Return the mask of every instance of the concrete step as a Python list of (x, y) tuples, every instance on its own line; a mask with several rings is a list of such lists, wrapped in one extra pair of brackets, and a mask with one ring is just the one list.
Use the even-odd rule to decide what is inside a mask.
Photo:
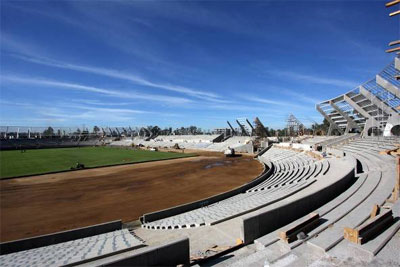
[(400, 229), (400, 218), (397, 217), (392, 225), (383, 232), (378, 236), (373, 239), (362, 245), (359, 245), (351, 243), (346, 240), (349, 245), (354, 247), (358, 252), (359, 253), (365, 254), (366, 258), (367, 256), (369, 260), (372, 260), (386, 244)]
[[(360, 176), (357, 180), (351, 187), (336, 198), (326, 204), (315, 211), (320, 214), (321, 219), (326, 221), (308, 233), (308, 238), (304, 240), (298, 240), (288, 245), (291, 249), (292, 248), (296, 247), (304, 242), (308, 239), (322, 231), (328, 227), (328, 225), (339, 219), (341, 217), (348, 212), (351, 207), (343, 207), (349, 202), (355, 204), (357, 203), (356, 197), (351, 197), (357, 193), (362, 195), (368, 193), (368, 189), (363, 192), (358, 192), (362, 187), (367, 179), (367, 175), (365, 174)], [(279, 240), (278, 235), (278, 230), (266, 235), (254, 241), (258, 249), (260, 249)], [(289, 224), (284, 227), (289, 227), (297, 222), (296, 221)], [(329, 215), (332, 211), (334, 214)], [(338, 211), (339, 208), (342, 211)]]
[[(343, 239), (343, 235), (344, 227), (349, 227), (354, 228), (358, 226), (368, 219), (373, 205), (375, 204), (382, 205), (391, 193), (394, 186), (393, 172), (384, 174), (380, 173), (383, 179), (379, 179), (379, 182), (375, 189), (362, 203), (352, 210), (345, 216), (332, 225), (325, 231), (320, 234), (315, 238), (309, 240), (308, 243), (313, 246), (324, 251), (328, 251)], [(375, 172), (369, 174), (369, 178), (373, 173), (377, 173)], [(367, 180), (367, 185), (371, 183)]]

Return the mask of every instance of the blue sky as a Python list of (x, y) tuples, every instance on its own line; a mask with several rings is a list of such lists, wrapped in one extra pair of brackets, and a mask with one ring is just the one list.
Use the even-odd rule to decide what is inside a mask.
[(266, 126), (277, 128), (284, 127), (286, 117), (292, 113), (307, 125), (323, 119), (315, 109), (315, 103), (341, 94), (370, 79), (393, 59), (393, 55), (384, 54), (388, 43), (399, 36), (399, 19), (387, 17), (390, 10), (385, 8), (385, 1), (205, 1), (201, 2), (175, 1), (154, 2), (148, 1), (27, 1), (1, 1), (1, 125), (51, 126), (131, 126), (158, 125), (162, 127), (175, 127), (195, 125), (208, 129), (227, 126), (226, 121), (241, 117), (252, 119), (257, 115)]

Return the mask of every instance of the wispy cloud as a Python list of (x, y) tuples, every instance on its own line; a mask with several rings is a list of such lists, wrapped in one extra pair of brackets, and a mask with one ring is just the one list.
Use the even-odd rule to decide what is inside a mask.
[(291, 71), (281, 70), (267, 70), (266, 72), (269, 74), (284, 78), (285, 79), (295, 80), (316, 84), (329, 85), (341, 87), (352, 88), (356, 86), (357, 86), (357, 82), (347, 80), (328, 78), (314, 75), (304, 74)]
[(101, 68), (90, 66), (83, 65), (73, 64), (52, 59), (35, 57), (27, 56), (16, 55), (14, 56), (23, 60), (38, 64), (60, 68), (84, 72), (91, 73), (95, 74), (129, 81), (139, 85), (151, 87), (176, 92), (203, 99), (210, 101), (221, 101), (215, 93), (198, 90), (182, 86), (165, 83), (160, 83), (151, 81), (134, 74), (127, 73), (113, 69)]
[(70, 99), (68, 100), (77, 103), (79, 103), (88, 105), (103, 106), (124, 106), (134, 104), (133, 102), (106, 102), (93, 99)]
[(284, 89), (286, 90), (282, 90), (281, 92), (287, 95), (295, 97), (296, 99), (300, 101), (309, 103), (315, 105), (317, 103), (321, 102), (321, 100), (316, 98), (310, 97), (304, 94), (298, 93), (290, 90)]
[[(33, 122), (45, 122), (51, 125), (54, 123), (74, 123), (78, 120), (82, 120), (89, 124), (90, 122), (97, 124), (106, 121), (129, 123), (135, 121), (136, 116), (145, 116), (150, 114), (168, 118), (179, 116), (179, 115), (170, 113), (124, 108), (116, 108), (92, 106), (70, 103), (72, 102), (52, 102), (51, 105), (48, 103), (33, 103), (21, 101), (15, 102), (1, 99), (0, 104), (3, 106), (11, 106), (13, 107), (18, 106), (20, 111), (24, 110), (28, 112), (30, 117), (29, 119), (21, 120), (27, 125)], [(0, 123), (9, 123), (15, 121), (8, 118), (5, 121), (3, 117)], [(37, 109), (38, 105), (40, 105), (41, 109)]]
[(53, 87), (57, 87), (75, 90), (80, 91), (86, 91), (108, 96), (121, 98), (128, 99), (137, 99), (155, 101), (172, 104), (183, 104), (193, 102), (190, 100), (185, 98), (165, 96), (161, 95), (139, 93), (134, 91), (126, 92), (96, 87), (83, 85), (74, 83), (63, 82), (45, 79), (39, 78), (31, 78), (23, 77), (8, 75), (4, 75), (0, 77), (2, 81), (35, 85)]
[[(274, 100), (256, 96), (250, 96), (242, 95), (241, 98), (245, 99), (245, 100), (258, 103), (271, 105), (278, 106), (288, 111), (291, 109), (295, 108), (300, 109), (307, 109), (311, 108), (309, 106), (294, 104), (291, 102), (282, 101), (278, 100)], [(276, 112), (278, 112), (278, 110), (273, 111)]]

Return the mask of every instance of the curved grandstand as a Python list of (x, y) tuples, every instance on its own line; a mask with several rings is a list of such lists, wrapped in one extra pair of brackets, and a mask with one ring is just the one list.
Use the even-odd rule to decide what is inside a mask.
[[(400, 174), (399, 170), (400, 84), (396, 79), (400, 71), (400, 60), (397, 56), (394, 61), (374, 78), (351, 91), (332, 99), (317, 104), (316, 108), (330, 124), (329, 135), (336, 131), (340, 136), (288, 138), (290, 142), (269, 144), (270, 139), (253, 136), (253, 129), (247, 129), (242, 125), (244, 136), (221, 135), (152, 135), (143, 137), (130, 135), (85, 137), (81, 135), (77, 137), (60, 135), (56, 138), (1, 138), (3, 149), (20, 149), (24, 148), (90, 145), (115, 146), (142, 148), (191, 149), (199, 151), (223, 151), (229, 147), (241, 152), (252, 153), (257, 149), (256, 159), (265, 167), (263, 173), (253, 180), (231, 190), (196, 201), (144, 214), (139, 221), (122, 224), (121, 220), (32, 238), (1, 243), (0, 265), (4, 266), (83, 265), (175, 265), (180, 264), (233, 265), (304, 266), (364, 264), (398, 266), (400, 262), (398, 257), (400, 220)], [(182, 170), (175, 174), (175, 186), (182, 177)], [(219, 166), (221, 161), (206, 165), (203, 169)], [(168, 187), (161, 187), (165, 194), (169, 194)], [(179, 194), (192, 194), (188, 192), (173, 191)], [(162, 183), (154, 182), (156, 188)], [(164, 171), (160, 176), (165, 179)], [(146, 199), (155, 197), (146, 195)], [(247, 157), (242, 160), (253, 160)]]
[[(260, 151), (256, 158), (264, 167), (263, 173), (253, 180), (232, 190), (193, 202), (145, 214), (141, 218), (141, 227), (126, 225), (131, 231), (124, 229), (121, 222), (113, 222), (27, 239), (2, 243), (0, 261), (3, 266), (12, 265), (16, 262), (22, 265), (63, 265), (78, 264), (101, 265), (105, 264), (150, 265), (202, 263), (220, 265), (245, 265), (264, 264), (280, 266), (284, 261), (293, 266), (342, 264), (346, 258), (356, 265), (374, 261), (387, 265), (400, 263), (395, 255), (400, 241), (399, 231), (400, 227), (399, 175), (396, 171), (396, 157), (391, 152), (397, 150), (400, 143), (397, 130), (400, 124), (398, 107), (400, 103), (399, 83), (393, 77), (399, 73), (400, 63), (398, 58), (372, 80), (345, 94), (318, 104), (317, 108), (330, 124), (329, 135), (337, 131), (342, 136), (326, 136), (302, 137), (290, 142), (273, 144), (263, 148), (256, 145), (262, 143), (257, 136), (193, 135), (163, 135), (146, 137), (108, 136), (86, 137), (76, 136), (29, 139), (1, 139), (5, 149), (91, 145), (97, 144), (122, 147), (139, 147), (222, 152), (228, 148), (233, 148), (237, 151), (251, 153), (256, 149)], [(231, 255), (224, 258), (219, 257), (221, 253)], [(228, 249), (215, 249), (215, 245)]]
[[(136, 131), (116, 128), (96, 131), (91, 136), (87, 130), (74, 130), (67, 133), (60, 128), (56, 135), (51, 127), (36, 133), (30, 129), (24, 134), (19, 129), (1, 128), (1, 150), (21, 150), (19, 160), (26, 149), (90, 146), (118, 146), (129, 152), (147, 148), (153, 151), (157, 148), (177, 151), (188, 150), (222, 152), (228, 149), (243, 153), (260, 152), (254, 157), (264, 166), (264, 171), (256, 178), (240, 186), (217, 195), (204, 194), (207, 198), (157, 211), (148, 207), (139, 221), (131, 222), (112, 221), (107, 223), (25, 239), (1, 243), (0, 265), (5, 266), (82, 265), (165, 265), (190, 264), (223, 265), (310, 266), (352, 264), (399, 265), (400, 230), (400, 170), (399, 166), (400, 128), (400, 58), (397, 57), (371, 80), (344, 94), (317, 104), (316, 108), (330, 124), (328, 136), (285, 138), (288, 142), (269, 144), (272, 139), (255, 135), (257, 125), (262, 132), (268, 132), (258, 119), (255, 127), (246, 119), (236, 119), (241, 130), (235, 130), (228, 121), (230, 128), (207, 135), (158, 135), (145, 128)], [(177, 162), (173, 173), (168, 177), (167, 167), (160, 169), (155, 180), (149, 183), (163, 193), (164, 201), (172, 192), (186, 196), (205, 189), (186, 186), (207, 179), (203, 176), (193, 177), (196, 168), (201, 168), (204, 174), (212, 168), (224, 165), (226, 183), (235, 176), (254, 171), (258, 163), (246, 165), (247, 170), (232, 168), (234, 160), (222, 160), (210, 152), (214, 161), (200, 164), (201, 158), (195, 158), (192, 165), (184, 165), (182, 161)], [(124, 194), (129, 194), (148, 181), (131, 182), (133, 168), (128, 170), (123, 185)], [(142, 192), (144, 206), (158, 197)], [(116, 182), (105, 186), (109, 195), (116, 195)], [(137, 162), (123, 157), (117, 164)], [(254, 162), (248, 155), (241, 162)], [(134, 170), (143, 176), (144, 171), (139, 167)], [(180, 186), (188, 191), (171, 190)], [(139, 204), (130, 201), (129, 209)], [(55, 177), (48, 178), (47, 183), (56, 181)], [(115, 178), (116, 173), (109, 174), (106, 178)], [(173, 178), (168, 188), (166, 178)], [(192, 180), (183, 179), (188, 172)], [(97, 200), (89, 205), (99, 207)], [(78, 162), (73, 171), (83, 166)], [(89, 195), (84, 192), (75, 198)], [(221, 178), (216, 171), (215, 180)], [(182, 166), (194, 167), (182, 170)]]

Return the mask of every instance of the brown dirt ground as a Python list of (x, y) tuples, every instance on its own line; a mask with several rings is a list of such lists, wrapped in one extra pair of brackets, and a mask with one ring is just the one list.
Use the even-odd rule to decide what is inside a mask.
[(0, 181), (0, 217), (1, 228), (0, 238), (2, 242), (45, 234), (120, 219), (124, 222), (136, 220), (142, 215), (146, 213), (205, 198), (237, 187), (253, 179), (261, 173), (263, 168), (261, 164), (247, 156), (232, 158), (224, 158), (222, 154), (208, 153), (201, 153), (200, 157), (169, 160), (120, 166), (108, 167), (70, 172), (27, 177)]

